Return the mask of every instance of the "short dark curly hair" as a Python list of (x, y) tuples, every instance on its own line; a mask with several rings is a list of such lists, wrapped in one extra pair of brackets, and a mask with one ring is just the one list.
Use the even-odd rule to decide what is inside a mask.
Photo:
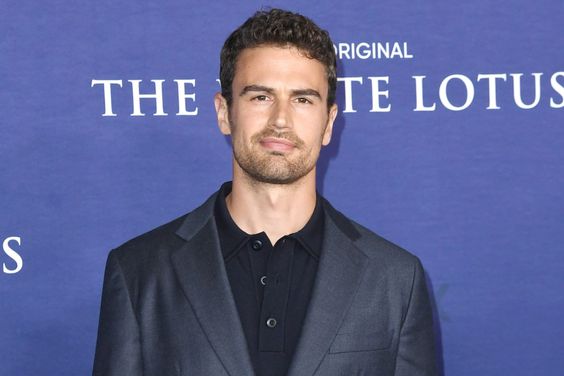
[(336, 57), (333, 44), (327, 31), (320, 28), (311, 19), (296, 13), (274, 8), (274, 9), (258, 11), (248, 19), (227, 38), (221, 51), (220, 60), (220, 70), (221, 92), (230, 108), (232, 101), (232, 87), (237, 59), (241, 52), (245, 49), (264, 45), (283, 46), (294, 46), (307, 57), (321, 62), (325, 67), (329, 86), (327, 100), (328, 108), (335, 103), (336, 83)]

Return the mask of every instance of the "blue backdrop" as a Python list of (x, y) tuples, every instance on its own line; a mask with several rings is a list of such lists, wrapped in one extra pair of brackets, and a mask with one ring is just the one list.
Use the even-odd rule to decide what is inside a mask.
[[(0, 26), (0, 100), (1, 106), (0, 179), (0, 333), (1, 375), (86, 375), (91, 372), (104, 265), (108, 251), (126, 240), (193, 209), (230, 177), (230, 145), (217, 129), (212, 97), (218, 89), (219, 51), (227, 34), (263, 5), (278, 6), (303, 13), (330, 31), (339, 55), (339, 115), (332, 143), (322, 152), (318, 189), (341, 211), (420, 257), (426, 267), (437, 307), (445, 376), (558, 376), (564, 368), (564, 253), (564, 62), (563, 5), (561, 1), (527, 2), (377, 1), (273, 2), (117, 1), (100, 0), (95, 2), (32, 1), (4, 1)], [(157, 99), (135, 95), (157, 94)]]

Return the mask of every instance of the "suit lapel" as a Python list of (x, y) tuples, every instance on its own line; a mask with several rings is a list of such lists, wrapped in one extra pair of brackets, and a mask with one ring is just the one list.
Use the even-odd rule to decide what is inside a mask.
[[(204, 204), (189, 215), (176, 233), (187, 241), (171, 255), (173, 266), (181, 286), (212, 346), (227, 371), (231, 375), (254, 375), (245, 337), (230, 286), (221, 252), (213, 211), (217, 191)], [(309, 306), (303, 325), (302, 333), (287, 376), (312, 376), (318, 367), (343, 320), (363, 276), (368, 257), (353, 244), (352, 239), (358, 235), (345, 217), (334, 209), (324, 198), (325, 225), (321, 256)]]
[(247, 344), (230, 286), (221, 252), (215, 221), (213, 217), (213, 209), (217, 192), (190, 215), (176, 233), (186, 240), (185, 244), (171, 255), (174, 268), (181, 286), (213, 348), (227, 371), (231, 375), (254, 375), (253, 369), (247, 348)]
[[(348, 228), (339, 227), (339, 222), (349, 226), (349, 234), (356, 231), (344, 217), (330, 206), (327, 201), (323, 200), (325, 208), (325, 226), (322, 250), (312, 296), (302, 328), (301, 336), (288, 373), (289, 376), (313, 375), (322, 360), (339, 328), (351, 303), (363, 275), (368, 257), (353, 244), (350, 237), (342, 231)], [(337, 218), (337, 223), (333, 220)]]

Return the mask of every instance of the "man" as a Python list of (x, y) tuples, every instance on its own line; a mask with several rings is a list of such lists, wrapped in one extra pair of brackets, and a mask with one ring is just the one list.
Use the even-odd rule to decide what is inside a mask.
[(186, 215), (130, 241), (110, 253), (105, 274), (94, 374), (102, 376), (157, 375), (384, 375), (411, 376), (436, 374), (431, 308), (421, 265), (417, 258), (343, 216), (316, 192), (316, 163), (322, 145), (329, 144), (335, 118), (336, 58), (329, 35), (304, 16), (275, 9), (257, 13), (231, 34), (222, 49), (220, 75), (223, 90), (214, 97), (220, 131), (231, 136), (233, 148), (233, 182), (227, 182), (200, 207)]

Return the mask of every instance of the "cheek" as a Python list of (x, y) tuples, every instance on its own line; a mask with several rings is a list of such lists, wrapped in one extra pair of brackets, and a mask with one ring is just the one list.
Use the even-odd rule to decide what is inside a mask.
[(237, 131), (241, 134), (245, 134), (249, 136), (259, 131), (263, 128), (264, 123), (263, 118), (257, 111), (241, 111), (237, 116), (233, 118), (234, 120), (233, 124), (234, 124)]
[(253, 140), (252, 140), (254, 133), (247, 128), (244, 128), (237, 126), (232, 130), (232, 136), (231, 140), (233, 147), (241, 151), (249, 151), (255, 147)]
[(326, 128), (327, 120), (327, 116), (317, 114), (313, 115), (310, 114), (307, 118), (302, 119), (298, 124), (304, 124), (304, 128), (303, 137), (312, 143), (316, 144), (321, 142), (324, 136)]
[(245, 140), (248, 139), (252, 136), (252, 124), (249, 122), (253, 119), (249, 116), (242, 116), (236, 112), (232, 112), (230, 118), (230, 123), (232, 142), (235, 143), (245, 143)]

